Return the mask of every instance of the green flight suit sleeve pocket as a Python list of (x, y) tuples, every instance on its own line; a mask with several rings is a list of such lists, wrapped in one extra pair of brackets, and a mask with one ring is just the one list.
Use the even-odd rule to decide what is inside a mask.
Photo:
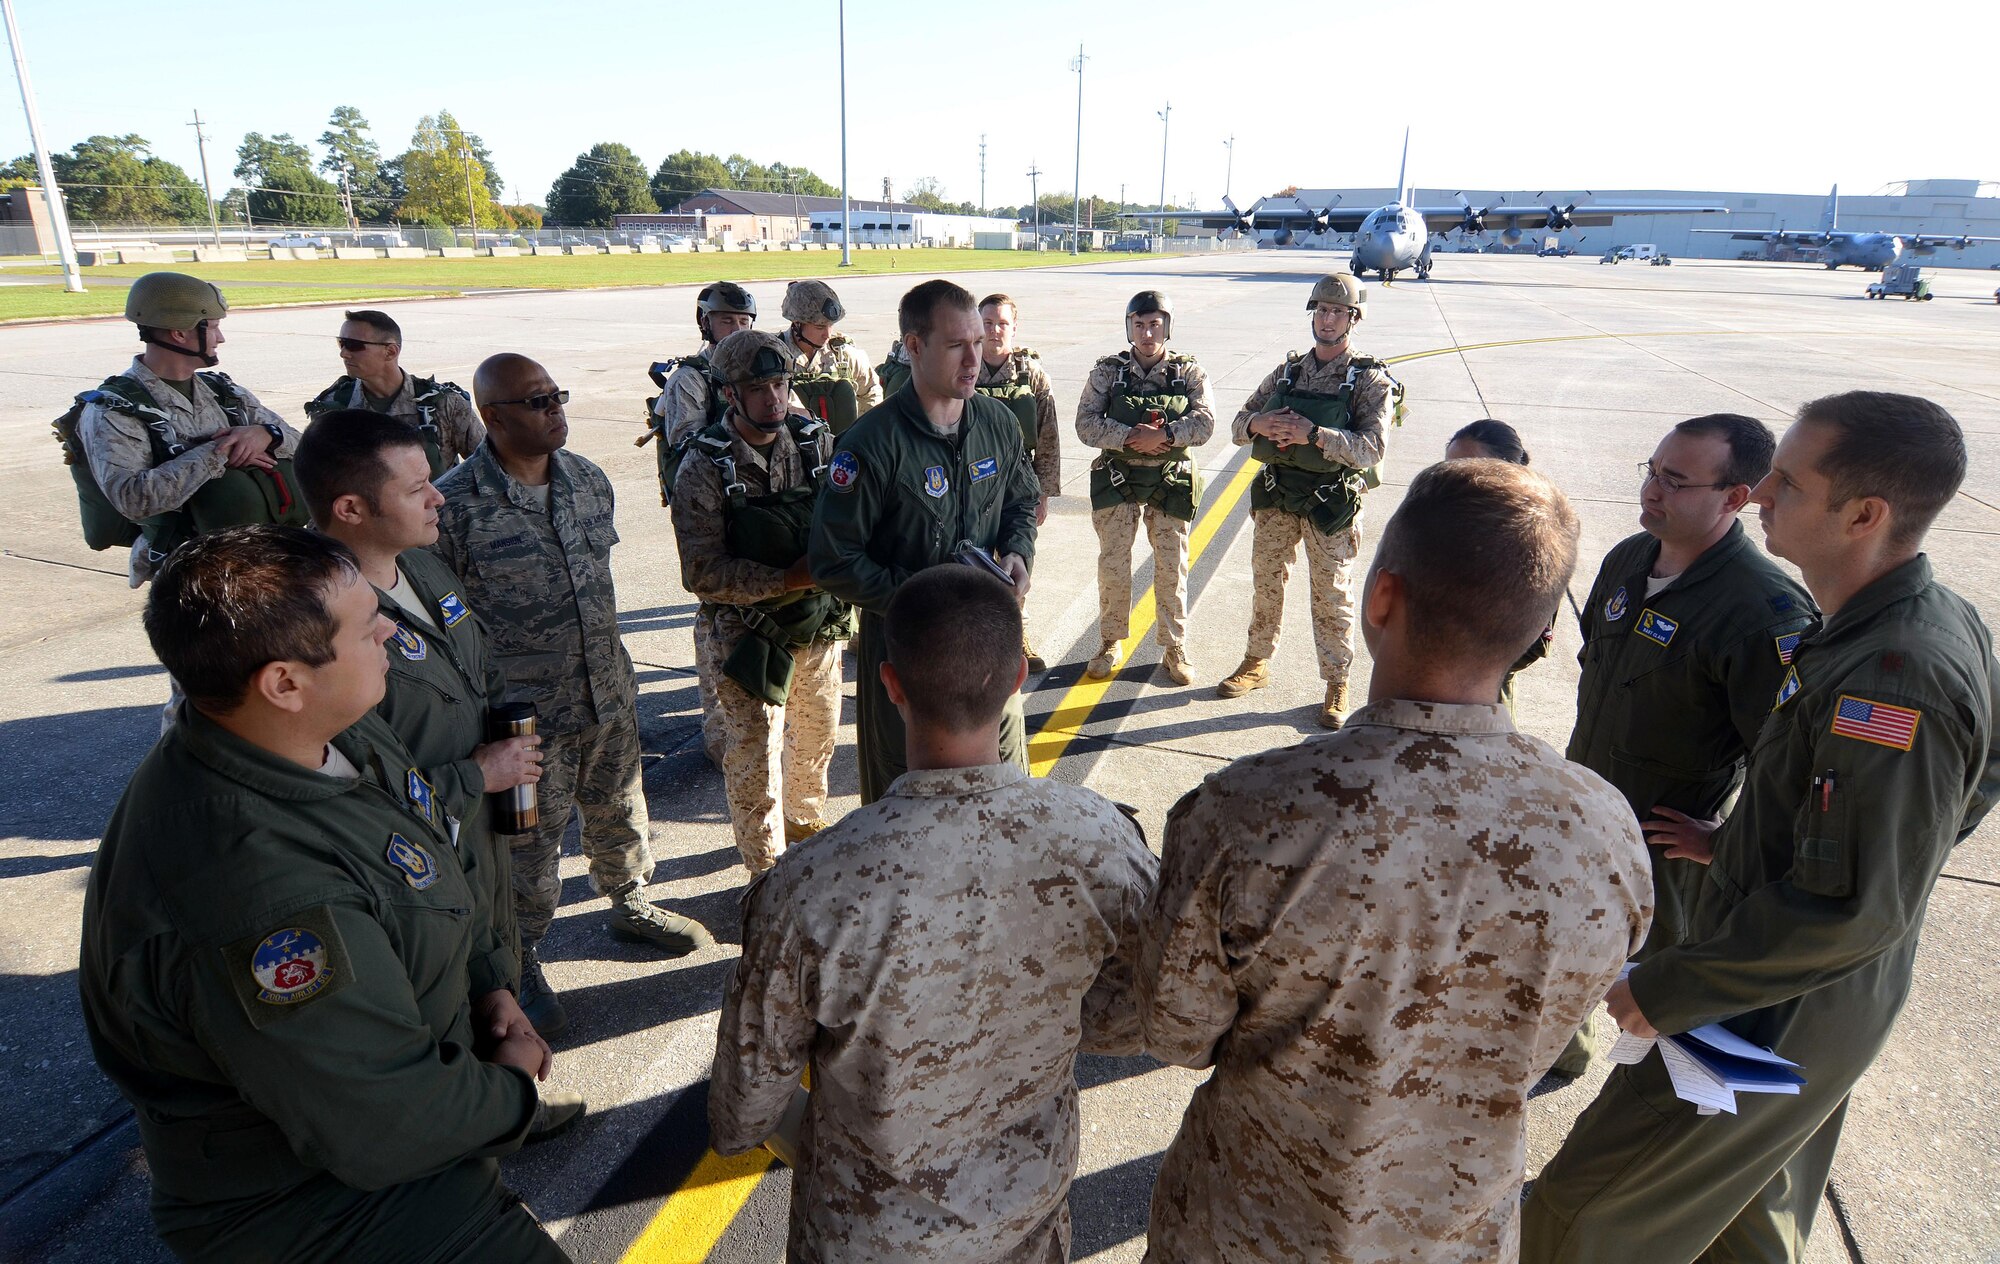
[(1856, 889), (1856, 861), (1844, 796), (1837, 792), (1823, 795), (1824, 784), (1816, 782), (1808, 795), (1799, 817), (1791, 880), (1799, 889), (1819, 896), (1842, 899), (1852, 897)]
[(232, 990), (253, 1028), (260, 1028), (345, 987), (354, 980), (354, 970), (330, 908), (320, 905), (278, 917), (268, 931), (221, 948)]

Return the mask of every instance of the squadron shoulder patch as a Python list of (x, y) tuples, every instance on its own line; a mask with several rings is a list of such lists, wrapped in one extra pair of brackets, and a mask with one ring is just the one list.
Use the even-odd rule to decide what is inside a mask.
[(445, 628), (455, 627), (457, 623), (469, 616), (469, 611), (455, 591), (447, 593), (439, 599), (438, 606)]
[(835, 453), (830, 464), (828, 478), (835, 491), (845, 493), (851, 490), (859, 475), (859, 461), (850, 450), (843, 450)]
[(228, 980), (248, 1021), (258, 1029), (295, 1011), (310, 1001), (331, 994), (353, 981), (352, 969), (330, 909), (321, 905), (284, 914), (278, 927), (220, 949)]
[(977, 482), (995, 475), (998, 471), (998, 465), (997, 458), (988, 457), (975, 462), (971, 467), (970, 477), (972, 482)]
[(299, 1003), (319, 993), (331, 980), (325, 944), (317, 935), (304, 928), (288, 927), (265, 937), (252, 954), (251, 971), (260, 988), (256, 999), (266, 1004), (287, 1005)]
[(1803, 633), (1795, 632), (1775, 637), (1775, 643), (1778, 659), (1783, 664), (1790, 664), (1802, 637)]
[(421, 845), (411, 842), (399, 833), (392, 833), (386, 851), (386, 856), (390, 864), (400, 871), (409, 885), (416, 890), (425, 890), (436, 882), (440, 875), (435, 861)]
[(427, 658), (428, 646), (421, 636), (399, 620), (389, 641), (402, 655), (406, 660), (414, 662), (421, 661)]
[(1842, 695), (1838, 700), (1831, 730), (1833, 734), (1903, 751), (1912, 749), (1917, 728), (1922, 717), (1919, 711), (1849, 695)]
[(1622, 620), (1628, 610), (1629, 600), (1627, 589), (1621, 586), (1617, 591), (1606, 603), (1603, 610), (1604, 619), (1608, 622), (1616, 622)]
[(940, 498), (948, 493), (950, 485), (943, 466), (927, 467), (924, 472), (923, 489), (925, 494), (933, 498)]
[(433, 788), (417, 769), (409, 767), (406, 771), (406, 790), (408, 798), (417, 811), (427, 822), (436, 823), (435, 798)]
[(1796, 666), (1790, 666), (1777, 691), (1772, 711), (1780, 709), (1800, 691), (1801, 683)]
[(1662, 615), (1650, 608), (1642, 610), (1635, 628), (1636, 633), (1664, 647), (1669, 646), (1678, 629), (1678, 622)]

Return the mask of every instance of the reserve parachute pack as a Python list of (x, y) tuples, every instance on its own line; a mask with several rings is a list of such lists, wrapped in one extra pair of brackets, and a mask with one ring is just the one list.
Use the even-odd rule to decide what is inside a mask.
[[(455, 394), (470, 403), (470, 394), (456, 384), (410, 374), (408, 378), (418, 416), (415, 426), (422, 439), (434, 482), (456, 461), (448, 460), (443, 437), (437, 420), (447, 394)], [(342, 376), (330, 387), (305, 405), (305, 411), (311, 420), (348, 407), (367, 407), (365, 392), (359, 405), (350, 403), (361, 386), (352, 376)]]
[[(645, 402), (645, 431), (633, 444), (641, 447), (658, 439), (656, 458), (663, 507), (670, 505), (673, 483), (690, 444), (696, 434), (721, 419), (727, 407), (726, 401), (710, 375), (710, 362), (705, 354), (697, 353), (651, 364), (647, 372), (660, 391)], [(698, 424), (692, 426), (675, 442), (665, 432), (666, 420), (657, 410), (668, 381), (681, 367), (692, 367), (709, 379), (709, 405), (706, 417)]]
[[(1155, 457), (1123, 449), (1105, 451), (1091, 466), (1091, 498), (1093, 510), (1111, 508), (1127, 502), (1149, 505), (1173, 518), (1191, 522), (1197, 513), (1202, 487), (1201, 475), (1186, 446), (1178, 445)], [(1169, 352), (1165, 361), (1175, 372), (1165, 388), (1142, 394), (1134, 390), (1130, 379), (1135, 363), (1129, 350), (1118, 355), (1119, 374), (1110, 394), (1106, 415), (1126, 425), (1141, 425), (1156, 417), (1161, 423), (1170, 423), (1185, 415), (1191, 404), (1190, 389), (1179, 366), (1192, 362), (1191, 357)]]
[(1024, 450), (1032, 461), (1039, 435), (1039, 414), (1036, 397), (1028, 376), (1028, 367), (1036, 358), (1033, 352), (1023, 348), (1017, 348), (1008, 354), (1015, 368), (1012, 381), (976, 387), (978, 392), (1003, 404), (1012, 412), (1020, 426)]
[[(851, 427), (860, 415), (859, 398), (855, 386), (848, 379), (818, 370), (800, 369), (793, 374), (791, 380), (792, 388), (809, 416), (825, 423), (836, 437)], [(844, 336), (835, 333), (829, 337), (824, 349), (830, 352), (846, 345), (851, 341)]]
[(899, 341), (892, 345), (883, 362), (875, 368), (875, 375), (882, 388), (884, 400), (896, 393), (910, 380), (912, 373), (910, 362), (899, 354), (902, 346)]
[[(1380, 485), (1378, 466), (1362, 470), (1328, 459), (1315, 444), (1304, 443), (1282, 448), (1266, 436), (1255, 437), (1251, 453), (1265, 467), (1252, 486), (1252, 509), (1276, 508), (1308, 519), (1325, 535), (1347, 529), (1359, 513), (1363, 493)], [(1391, 426), (1401, 426), (1405, 413), (1403, 386), (1389, 374), (1381, 360), (1353, 357), (1340, 387), (1332, 394), (1300, 390), (1296, 385), (1303, 365), (1303, 352), (1289, 355), (1274, 393), (1264, 406), (1265, 412), (1289, 408), (1325, 429), (1351, 429), (1350, 400), (1361, 372), (1378, 369), (1390, 382)]]
[[(754, 497), (737, 475), (728, 423), (716, 422), (698, 432), (687, 446), (691, 453), (714, 463), (723, 478), (725, 542), (730, 554), (777, 569), (787, 568), (806, 552), (816, 495), (829, 467), (821, 458), (820, 440), (829, 428), (817, 418), (792, 415), (785, 422), (808, 473), (804, 485)], [(819, 588), (810, 588), (784, 593), (753, 604), (726, 606), (737, 614), (751, 634), (740, 640), (723, 665), (723, 673), (753, 695), (774, 706), (786, 704), (794, 671), (793, 651), (817, 641), (843, 640), (854, 634), (854, 610)]]
[[(136, 522), (126, 518), (103, 493), (90, 466), (79, 431), (84, 409), (93, 404), (137, 419), (148, 430), (154, 467), (176, 458), (197, 445), (181, 441), (172, 430), (172, 415), (160, 408), (139, 379), (120, 374), (75, 397), (71, 407), (52, 424), (77, 491), (81, 523), (86, 545), (94, 551), (130, 546), (144, 535), (152, 561), (159, 562), (186, 540), (227, 526), (265, 524), (309, 526), (309, 513), (298, 494), (290, 458), (277, 458), (273, 471), (252, 467), (232, 468), (204, 483), (183, 506)], [(254, 424), (241, 394), (224, 372), (204, 371), (195, 375), (211, 389), (232, 427)]]

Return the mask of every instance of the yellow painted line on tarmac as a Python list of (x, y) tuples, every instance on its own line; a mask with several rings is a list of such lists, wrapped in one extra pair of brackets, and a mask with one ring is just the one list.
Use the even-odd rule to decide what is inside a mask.
[[(620, 1264), (702, 1264), (776, 1160), (761, 1148), (730, 1159), (707, 1150), (685, 1182), (669, 1196), (620, 1259)], [(1031, 772), (1038, 777), (1048, 775), (1116, 679), (1095, 682), (1086, 676), (1069, 689), (1028, 744)], [(1249, 487), (1262, 465), (1252, 458), (1208, 501), (1195, 524), (1190, 540), (1189, 567), (1193, 568)], [(1467, 351), (1569, 341), (1741, 334), (1757, 331), (1691, 330), (1628, 334), (1609, 333), (1555, 336), (1445, 347), (1386, 358), (1392, 364)], [(1156, 595), (1150, 585), (1134, 606), (1131, 634), (1124, 643), (1127, 659), (1151, 631), (1157, 616)]]
[(707, 1150), (685, 1182), (667, 1200), (620, 1259), (620, 1264), (702, 1264), (775, 1161), (769, 1152), (760, 1148), (729, 1159)]

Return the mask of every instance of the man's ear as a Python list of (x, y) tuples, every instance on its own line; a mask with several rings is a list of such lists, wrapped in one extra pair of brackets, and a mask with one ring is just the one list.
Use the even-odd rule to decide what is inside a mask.
[(1400, 610), (1407, 598), (1402, 578), (1394, 572), (1375, 567), (1371, 570), (1365, 583), (1362, 606), (1363, 618), (1369, 626), (1379, 631), (1387, 628)]
[(1753, 488), (1749, 485), (1739, 485), (1731, 488), (1725, 497), (1722, 508), (1725, 515), (1729, 517), (1735, 517), (1746, 507), (1749, 502)]
[(368, 507), (364, 498), (354, 492), (337, 496), (331, 506), (333, 521), (344, 525), (357, 526), (362, 525), (368, 518)]
[(264, 665), (254, 674), (245, 695), (255, 695), (274, 708), (295, 714), (303, 712), (306, 699), (305, 694), (304, 665), (287, 660), (275, 660)]
[(1886, 499), (1874, 496), (1856, 498), (1844, 507), (1845, 533), (1850, 539), (1861, 539), (1879, 535), (1888, 530), (1893, 518), (1893, 509)]
[(879, 667), (879, 676), (888, 699), (892, 705), (900, 706), (907, 704), (907, 696), (901, 684), (900, 679), (892, 663), (885, 661)]

